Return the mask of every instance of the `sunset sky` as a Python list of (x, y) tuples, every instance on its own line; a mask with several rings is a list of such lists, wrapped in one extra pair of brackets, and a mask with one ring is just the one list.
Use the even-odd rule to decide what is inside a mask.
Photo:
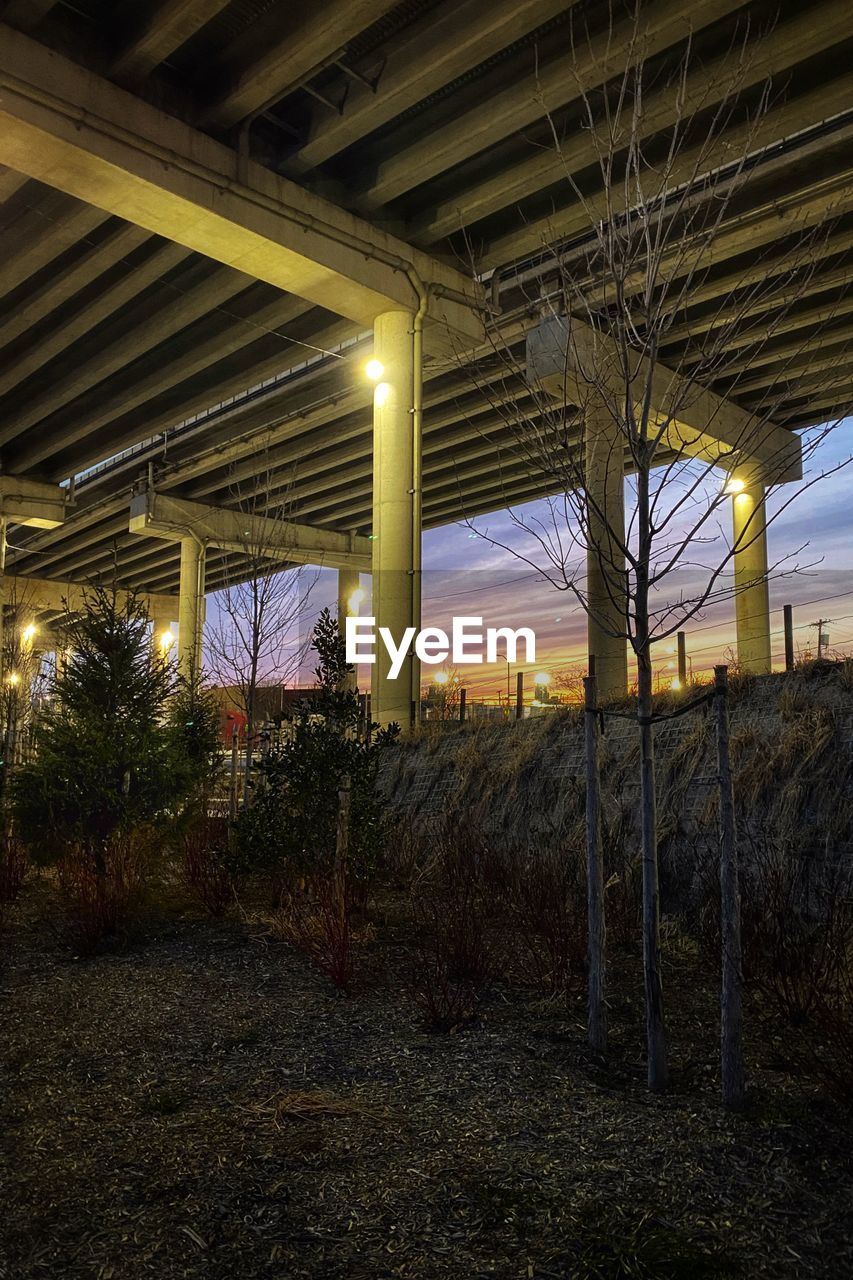
[[(579, 668), (586, 658), (586, 618), (569, 592), (559, 590), (514, 553), (527, 551), (538, 565), (545, 559), (504, 510), (474, 521), (477, 534), (460, 524), (428, 531), (424, 537), (423, 624), (450, 628), (453, 615), (482, 615), (485, 626), (530, 626), (537, 635), (537, 660), (525, 669), (548, 672), (555, 677)], [(853, 418), (842, 424), (817, 446), (806, 467), (807, 478), (830, 472), (802, 493), (771, 523), (768, 535), (770, 564), (787, 558), (770, 581), (771, 619), (774, 666), (783, 664), (782, 605), (794, 605), (795, 641), (799, 651), (815, 643), (817, 618), (829, 618), (830, 649), (853, 651), (853, 469), (846, 465), (853, 448)], [(709, 607), (686, 625), (688, 656), (695, 674), (707, 673), (718, 661), (725, 661), (734, 642), (734, 602), (729, 599)], [(506, 663), (458, 669), (471, 698), (493, 698), (507, 687)], [(305, 612), (304, 627), (309, 629), (322, 607), (335, 607), (336, 574), (323, 570), (318, 575)], [(663, 682), (671, 678), (675, 639), (657, 645), (655, 663)], [(672, 578), (672, 592), (691, 596), (691, 584), (702, 576), (685, 569)], [(525, 522), (547, 514), (544, 503), (531, 503), (515, 512)], [(359, 670), (360, 687), (369, 684), (369, 667)], [(424, 669), (425, 684), (438, 668)], [(715, 557), (711, 545), (698, 556)], [(369, 614), (369, 594), (359, 612)], [(311, 662), (299, 677), (308, 679)], [(776, 502), (789, 497), (790, 488)], [(369, 578), (362, 583), (369, 593)]]

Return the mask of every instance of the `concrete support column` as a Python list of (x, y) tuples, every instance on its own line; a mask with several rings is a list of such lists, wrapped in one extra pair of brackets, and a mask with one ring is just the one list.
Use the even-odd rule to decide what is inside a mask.
[(179, 673), (186, 679), (199, 676), (201, 668), (204, 603), (205, 547), (193, 537), (187, 536), (181, 539), (179, 598), (179, 642), (178, 659)]
[[(359, 612), (360, 597), (357, 593), (361, 590), (360, 585), (360, 576), (357, 570), (342, 568), (338, 570), (338, 590), (337, 615), (339, 627), (342, 638), (345, 634), (346, 617), (357, 616)], [(344, 687), (353, 691), (357, 690), (357, 675), (354, 669), (344, 682)]]
[(765, 511), (765, 489), (762, 483), (753, 479), (745, 480), (735, 475), (728, 483), (732, 493), (734, 573), (738, 662), (742, 669), (754, 674), (768, 674), (771, 670), (768, 569)]
[[(374, 332), (374, 356), (383, 370), (374, 392), (372, 561), (373, 609), (377, 627), (388, 627), (398, 644), (407, 627), (420, 625), (420, 539), (421, 517), (420, 464), (420, 414), (416, 410), (416, 378), (419, 384), (421, 369), (416, 369), (415, 316), (409, 311), (392, 311), (376, 317)], [(389, 679), (390, 662), (384, 645), (378, 644), (372, 674), (372, 718), (382, 726), (397, 721), (403, 728), (410, 724), (413, 701), (419, 704), (420, 664), (410, 652), (397, 679)]]
[(625, 611), (624, 511), (624, 446), (622, 434), (604, 404), (586, 409), (584, 460), (588, 518), (587, 555), (588, 652), (594, 659), (599, 698), (604, 699), (624, 696), (627, 690), (627, 649)]

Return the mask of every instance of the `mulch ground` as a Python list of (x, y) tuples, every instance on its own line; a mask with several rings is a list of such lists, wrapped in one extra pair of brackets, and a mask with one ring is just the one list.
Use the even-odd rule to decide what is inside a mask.
[(172, 918), (155, 920), (121, 951), (81, 962), (36, 916), (31, 889), (5, 930), (0, 977), (3, 1162), (0, 1274), (5, 1280), (212, 1277), (423, 1278), (549, 1280), (554, 1277), (836, 1277), (853, 1274), (853, 1171), (845, 1119), (801, 1082), (774, 1068), (772, 1043), (753, 1050), (753, 1102), (744, 1116), (727, 1115), (718, 1104), (712, 1000), (687, 962), (671, 961), (668, 989), (675, 1070), (670, 1094), (654, 1098), (644, 1090), (637, 989), (626, 978), (614, 998), (615, 1045), (607, 1070), (587, 1060), (581, 1011), (545, 1003), (528, 991), (496, 986), (474, 1024), (452, 1035), (428, 1034), (405, 988), (403, 955), (392, 944), (373, 942), (372, 979), (351, 998), (339, 998), (303, 958), (266, 942), (251, 925)]

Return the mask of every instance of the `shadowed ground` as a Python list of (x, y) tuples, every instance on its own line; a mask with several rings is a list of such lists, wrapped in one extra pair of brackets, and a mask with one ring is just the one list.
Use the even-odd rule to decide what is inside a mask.
[(125, 951), (78, 963), (44, 925), (27, 922), (45, 889), (37, 885), (19, 905), (5, 936), (2, 982), (3, 1276), (133, 1280), (137, 1277), (517, 1277), (718, 1276), (779, 1277), (840, 1276), (853, 1265), (849, 1215), (853, 1180), (842, 1117), (781, 1071), (783, 1044), (752, 1044), (753, 1107), (745, 1117), (726, 1116), (717, 1102), (713, 993), (700, 991), (689, 956), (669, 960), (675, 1088), (667, 1098), (652, 1098), (644, 1090), (635, 970), (616, 983), (614, 1057), (606, 1073), (585, 1058), (581, 1008), (543, 1002), (520, 990), (498, 986), (486, 997), (478, 1023), (449, 1036), (426, 1034), (404, 986), (406, 959), (396, 940), (371, 942), (364, 988), (351, 998), (338, 998), (302, 958), (273, 947), (238, 924), (159, 920)]

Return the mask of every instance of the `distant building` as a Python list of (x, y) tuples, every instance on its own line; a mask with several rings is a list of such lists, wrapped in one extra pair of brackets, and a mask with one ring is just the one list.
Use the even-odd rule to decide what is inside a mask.
[[(258, 686), (256, 693), (256, 729), (268, 722), (278, 723), (290, 713), (300, 703), (310, 699), (315, 691), (314, 686), (291, 687), (275, 684)], [(240, 739), (245, 738), (246, 720), (241, 691), (237, 686), (214, 686), (212, 691), (220, 705), (220, 730), (224, 744), (230, 744), (235, 724)]]

